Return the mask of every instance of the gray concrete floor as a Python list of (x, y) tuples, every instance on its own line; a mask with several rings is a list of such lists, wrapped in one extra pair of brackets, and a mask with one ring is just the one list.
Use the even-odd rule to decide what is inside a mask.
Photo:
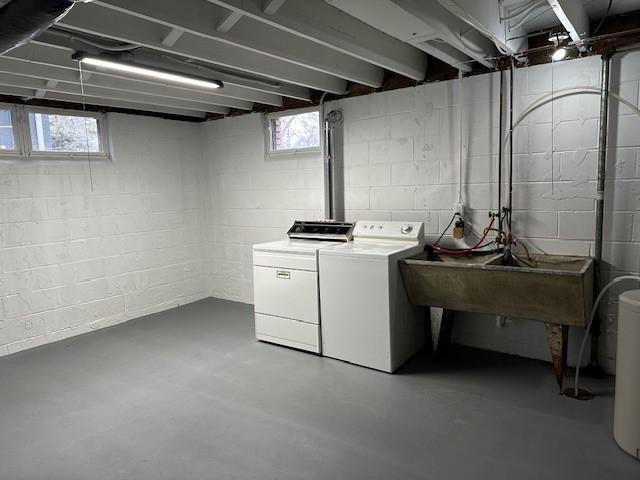
[(469, 349), (456, 349), (445, 359), (433, 364), (425, 355), (413, 359), (394, 376), (253, 340), (252, 306), (210, 299), (111, 328), (0, 359), (0, 476), (1, 480), (172, 479), (448, 479), (640, 479), (640, 463), (619, 449), (612, 438), (612, 380), (585, 381), (601, 395), (591, 402), (580, 402), (558, 396), (549, 364)]

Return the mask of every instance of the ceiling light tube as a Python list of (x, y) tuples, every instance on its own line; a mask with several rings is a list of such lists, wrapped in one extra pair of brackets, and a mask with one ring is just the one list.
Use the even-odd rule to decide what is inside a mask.
[(76, 52), (72, 55), (72, 59), (85, 64), (116, 71), (124, 72), (145, 77), (157, 79), (179, 84), (212, 89), (222, 88), (223, 84), (221, 81), (195, 77), (154, 68), (145, 67), (100, 56), (86, 54), (85, 52)]

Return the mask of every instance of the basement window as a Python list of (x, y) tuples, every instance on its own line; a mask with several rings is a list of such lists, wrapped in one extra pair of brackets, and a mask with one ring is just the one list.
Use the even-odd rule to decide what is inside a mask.
[(105, 114), (100, 113), (10, 104), (0, 104), (0, 157), (18, 160), (28, 158), (40, 160), (59, 160), (88, 158), (110, 159), (107, 123), (107, 118)]
[(295, 113), (287, 112), (276, 113), (267, 115), (267, 129), (266, 129), (268, 152), (269, 154), (280, 153), (291, 153), (318, 152), (320, 149), (320, 117), (318, 109), (305, 109)]
[(29, 139), (28, 146), (32, 156), (44, 155), (51, 156), (61, 155), (68, 156), (78, 155), (83, 156), (89, 155), (106, 156), (104, 128), (104, 116), (100, 114), (80, 112), (74, 112), (72, 115), (65, 111), (45, 110), (27, 110)]
[(14, 133), (13, 121), (13, 117), (11, 109), (8, 106), (0, 105), (0, 153), (14, 153), (17, 151)]

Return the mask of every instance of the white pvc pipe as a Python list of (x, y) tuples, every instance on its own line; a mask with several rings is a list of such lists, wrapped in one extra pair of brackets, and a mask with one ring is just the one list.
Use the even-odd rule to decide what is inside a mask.
[[(575, 87), (569, 87), (545, 94), (529, 106), (518, 118), (514, 123), (514, 128), (520, 124), (527, 115), (544, 104), (557, 98), (579, 93), (597, 94), (600, 95), (600, 88), (588, 86), (579, 86)], [(640, 109), (630, 102), (619, 95), (610, 92), (609, 95), (630, 108), (632, 110), (638, 115), (640, 115)], [(506, 133), (504, 140), (505, 147), (509, 137), (509, 132)]]
[(600, 302), (608, 290), (614, 285), (625, 280), (633, 280), (640, 281), (640, 276), (630, 275), (624, 275), (616, 278), (607, 284), (601, 291), (595, 300), (583, 339), (579, 351), (577, 360), (575, 377), (574, 382), (574, 395), (578, 397), (578, 390), (580, 371), (582, 359), (594, 318)]
[[(582, 342), (580, 348), (576, 365), (576, 371), (574, 383), (574, 393), (577, 398), (581, 362), (592, 325), (598, 306), (604, 295), (613, 285), (625, 280), (633, 280), (640, 281), (640, 276), (630, 275), (624, 275), (614, 279), (605, 286), (595, 300)], [(601, 94), (600, 88), (588, 86), (577, 86), (562, 89), (551, 92), (544, 95), (530, 105), (518, 118), (514, 123), (513, 127), (518, 126), (527, 115), (544, 104), (557, 98), (578, 93)], [(609, 92), (609, 95), (628, 107), (638, 115), (640, 116), (640, 109), (630, 102), (617, 94)], [(504, 144), (505, 148), (511, 132), (507, 132), (504, 139)]]

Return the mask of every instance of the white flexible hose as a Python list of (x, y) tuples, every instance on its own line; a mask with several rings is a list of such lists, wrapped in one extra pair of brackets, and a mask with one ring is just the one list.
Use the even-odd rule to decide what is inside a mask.
[(589, 336), (592, 325), (594, 319), (600, 302), (608, 290), (614, 285), (625, 280), (633, 280), (640, 281), (640, 276), (630, 275), (622, 275), (609, 282), (601, 291), (595, 300), (583, 339), (579, 351), (577, 360), (574, 384), (574, 396), (578, 396), (578, 389), (581, 364), (584, 352)]
[[(595, 315), (600, 302), (608, 290), (614, 285), (625, 280), (633, 280), (640, 281), (640, 276), (628, 275), (624, 275), (614, 279), (603, 288), (595, 300), (589, 321), (580, 348), (578, 355), (574, 385), (574, 395), (578, 397), (578, 390), (580, 370), (580, 366)], [(527, 115), (547, 102), (556, 98), (571, 95), (576, 93), (601, 94), (600, 88), (589, 86), (575, 86), (553, 91), (544, 95), (530, 105), (518, 118), (514, 123), (513, 128), (519, 125)], [(632, 103), (615, 93), (609, 92), (609, 95), (628, 107), (635, 113), (640, 116), (640, 109)], [(504, 139), (504, 143), (505, 149), (511, 132), (507, 132)]]
[[(571, 95), (577, 93), (600, 94), (601, 92), (599, 87), (584, 86), (578, 86), (574, 87), (569, 87), (551, 92), (544, 95), (530, 105), (517, 119), (513, 124), (514, 129), (522, 122), (527, 115), (547, 102), (556, 98)], [(630, 102), (619, 95), (609, 91), (609, 95), (628, 107), (640, 116), (640, 109)], [(507, 132), (504, 139), (505, 148), (509, 138), (509, 132)]]

